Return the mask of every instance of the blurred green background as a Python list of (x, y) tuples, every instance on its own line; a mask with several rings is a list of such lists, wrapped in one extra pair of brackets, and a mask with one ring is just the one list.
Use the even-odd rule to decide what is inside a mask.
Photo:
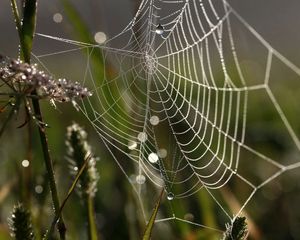
[[(45, 120), (50, 127), (47, 131), (52, 158), (55, 163), (55, 171), (61, 200), (73, 180), (67, 173), (68, 164), (65, 159), (66, 151), (65, 142), (66, 128), (74, 121), (83, 126), (88, 133), (88, 139), (95, 153), (100, 159), (97, 165), (100, 176), (95, 203), (97, 226), (102, 239), (140, 239), (145, 226), (138, 199), (131, 186), (107, 150), (88, 120), (73, 108), (71, 104), (58, 104), (56, 109), (47, 102), (43, 102), (42, 106)], [(40, 145), (35, 126), (32, 142), (33, 150), (29, 152), (27, 127), (16, 128), (25, 121), (24, 113), (20, 112), (0, 140), (0, 239), (10, 239), (7, 221), (14, 205), (19, 202), (24, 202), (30, 205), (37, 237), (46, 231), (53, 217), (52, 206), (46, 181)], [(104, 32), (108, 38), (120, 32), (132, 18), (139, 2), (134, 0), (70, 1), (81, 17), (78, 21), (86, 25), (90, 35), (76, 29), (76, 22), (67, 17), (67, 11), (62, 1), (39, 1), (37, 32), (82, 41), (94, 41), (93, 37), (96, 32)], [(257, 192), (245, 209), (247, 214), (251, 233), (249, 239), (300, 239), (300, 170), (296, 169), (285, 173)], [(297, 65), (300, 59), (298, 48), (300, 40), (300, 33), (297, 29), (300, 18), (298, 11), (300, 3), (295, 0), (284, 3), (278, 0), (258, 1), (236, 1), (228, 1), (272, 46)], [(246, 143), (273, 159), (284, 164), (299, 162), (299, 150), (295, 148), (274, 106), (262, 91), (249, 92), (249, 99), (246, 134)], [(174, 212), (183, 219), (224, 230), (226, 219), (206, 192), (199, 191), (196, 196), (175, 200), (171, 204), (164, 198), (159, 217), (171, 217)], [(279, 62), (274, 61), (274, 71), (271, 76), (272, 82), (270, 86), (297, 136), (300, 136), (299, 109), (300, 77)], [(249, 84), (256, 84), (265, 74), (265, 58), (267, 53), (255, 39), (250, 37), (246, 30), (241, 28), (235, 32), (240, 38), (238, 44), (242, 56), (241, 65), (245, 70)], [(222, 234), (180, 221), (169, 221), (156, 224), (153, 239), (220, 239)], [(86, 64), (86, 54), (79, 52), (73, 56), (68, 54), (46, 58), (45, 63), (57, 77), (65, 77), (80, 81)], [(0, 1), (0, 53), (13, 57), (17, 56), (18, 40), (10, 7), (9, 1)], [(86, 239), (82, 205), (79, 198), (74, 194), (63, 211), (68, 229), (68, 239)], [(255, 156), (248, 153), (242, 153), (240, 164), (241, 174), (255, 180), (269, 176), (274, 169)], [(249, 190), (237, 181), (229, 184), (227, 188), (214, 192), (226, 207), (234, 212), (240, 207), (239, 198), (246, 199)], [(142, 200), (149, 218), (160, 190), (147, 185), (147, 189), (143, 189)], [(34, 45), (34, 54), (41, 54), (56, 51), (60, 48), (55, 41), (45, 41), (37, 36)], [(29, 168), (22, 168), (21, 161), (32, 157), (32, 163)], [(55, 13), (62, 13), (62, 22), (57, 23), (52, 19)], [(6, 113), (2, 112), (0, 116), (1, 123)], [(171, 149), (173, 141), (167, 143)]]

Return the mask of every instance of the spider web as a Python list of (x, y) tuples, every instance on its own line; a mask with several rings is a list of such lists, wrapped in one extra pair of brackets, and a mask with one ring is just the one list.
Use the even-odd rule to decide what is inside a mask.
[[(135, 16), (121, 32), (101, 45), (70, 40), (38, 33), (39, 37), (64, 44), (64, 50), (37, 55), (37, 60), (41, 62), (48, 57), (67, 54), (84, 50), (87, 54), (83, 83), (93, 88), (93, 97), (78, 103), (78, 107), (92, 125), (137, 194), (143, 209), (147, 208), (146, 196), (156, 189), (165, 189), (172, 217), (162, 218), (156, 222), (177, 220), (200, 226), (209, 228), (196, 219), (192, 221), (177, 214), (173, 202), (196, 196), (201, 192), (207, 195), (215, 204), (224, 221), (232, 221), (241, 214), (257, 191), (285, 172), (300, 167), (297, 157), (292, 160), (271, 154), (262, 144), (268, 144), (268, 140), (257, 140), (247, 132), (260, 121), (259, 116), (264, 116), (264, 105), (268, 106), (273, 123), (270, 129), (279, 129), (291, 149), (298, 154), (300, 149), (299, 137), (294, 129), (296, 120), (290, 115), (286, 106), (279, 103), (280, 95), (278, 88), (287, 74), (294, 80), (299, 80), (300, 69), (278, 52), (241, 17), (226, 1), (200, 0), (143, 0)], [(101, 79), (95, 77), (91, 64), (95, 52), (101, 50), (99, 62), (107, 67), (101, 73)], [(238, 31), (243, 31), (243, 37), (250, 39), (254, 50), (244, 51)], [(145, 219), (149, 219), (149, 211), (154, 204), (151, 198), (147, 211), (144, 210)], [(229, 199), (234, 199), (239, 203), (236, 207), (230, 206)], [(253, 60), (251, 64), (241, 61), (246, 57)], [(257, 70), (251, 70), (253, 62)], [(253, 116), (253, 112), (257, 112), (257, 118)], [(238, 184), (243, 189), (234, 187)]]

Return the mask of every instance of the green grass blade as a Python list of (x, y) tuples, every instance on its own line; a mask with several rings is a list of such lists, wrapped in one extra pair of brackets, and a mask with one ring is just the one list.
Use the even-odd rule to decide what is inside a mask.
[(20, 40), (22, 38), (22, 34), (21, 30), (22, 28), (21, 21), (17, 5), (16, 0), (11, 0), (12, 14), (13, 12), (15, 24), (19, 35)]
[[(90, 32), (90, 31), (85, 23), (82, 18), (80, 14), (77, 10), (69, 0), (61, 0), (65, 13), (67, 17), (72, 24), (74, 34), (79, 41), (89, 43), (93, 43), (94, 41), (93, 37)], [(94, 49), (92, 55), (92, 64), (98, 66), (95, 68), (94, 66), (93, 70), (98, 78), (100, 76), (102, 77), (104, 73), (104, 66), (102, 52), (98, 49)]]
[(164, 188), (161, 192), (161, 193), (159, 197), (153, 210), (152, 214), (148, 223), (146, 227), (146, 229), (143, 236), (143, 240), (150, 240), (151, 238), (152, 231), (155, 221), (160, 205), (161, 201), (164, 191)]
[[(38, 0), (23, 0), (22, 11), (23, 15), (22, 18), (20, 17), (17, 5), (16, 0), (11, 0), (12, 10), (14, 15), (15, 21), (19, 36), (20, 40), (21, 57), (25, 62), (30, 63), (31, 52), (33, 44), (33, 38), (35, 33), (37, 14), (37, 4)], [(44, 158), (45, 163), (48, 174), (51, 191), (55, 213), (59, 210), (60, 203), (58, 198), (57, 189), (54, 176), (53, 166), (49, 150), (47, 136), (45, 132), (43, 127), (38, 126), (39, 133), (43, 152)], [(39, 101), (38, 99), (32, 99), (33, 109), (38, 121), (43, 122), (42, 112), (41, 111)], [(61, 216), (58, 226), (61, 239), (65, 239), (65, 235), (66, 229), (62, 218)], [(37, 95), (35, 89), (32, 93), (33, 96)]]
[[(102, 85), (106, 78), (108, 80), (115, 78), (116, 74), (114, 71), (114, 67), (107, 61), (106, 61), (100, 48), (95, 47), (88, 51), (82, 52), (89, 55), (91, 67), (93, 74), (94, 78), (97, 86), (103, 86), (100, 93), (99, 91), (99, 96), (103, 102), (107, 102), (110, 110), (109, 113), (112, 117), (110, 120), (111, 124), (122, 131), (126, 132), (128, 129), (123, 126), (127, 124), (125, 121), (120, 124), (116, 119), (120, 120), (120, 114), (124, 120), (128, 117), (122, 112), (118, 109), (125, 109), (125, 104), (120, 97), (120, 93), (117, 88), (110, 87), (106, 84)], [(76, 38), (76, 40), (87, 43), (95, 43), (94, 38), (85, 22), (79, 12), (72, 3), (68, 0), (61, 0), (65, 13), (71, 24), (73, 28), (73, 33)], [(119, 99), (117, 107), (115, 103), (116, 99)], [(95, 104), (99, 104), (96, 101)]]
[(93, 38), (86, 24), (85, 23), (77, 10), (69, 0), (61, 0), (61, 2), (62, 4), (66, 15), (71, 22), (74, 29), (74, 32), (80, 40), (80, 41), (90, 43), (94, 42)]
[(30, 62), (30, 58), (33, 42), (33, 38), (35, 31), (36, 26), (37, 10), (37, 0), (26, 0), (25, 2), (23, 15), (22, 36), (22, 40), (24, 42), (20, 44), (24, 45), (22, 47), (25, 62)]

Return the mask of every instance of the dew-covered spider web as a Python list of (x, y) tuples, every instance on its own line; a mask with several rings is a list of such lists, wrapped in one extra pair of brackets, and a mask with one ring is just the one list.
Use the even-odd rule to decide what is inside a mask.
[[(85, 62), (83, 70), (77, 80), (92, 89), (93, 96), (80, 102), (77, 106), (89, 121), (136, 193), (140, 201), (145, 219), (149, 219), (155, 198), (160, 189), (164, 188), (166, 199), (163, 204), (171, 211), (158, 216), (157, 222), (176, 220), (197, 226), (218, 228), (206, 225), (193, 211), (193, 218), (188, 218), (174, 206), (176, 202), (184, 205), (185, 200), (189, 198), (198, 199), (205, 196), (212, 202), (214, 211), (218, 214), (221, 224), (232, 221), (243, 212), (258, 191), (286, 172), (300, 167), (299, 156), (300, 147), (299, 134), (293, 108), (297, 100), (297, 96), (290, 96), (292, 103), (286, 103), (283, 93), (293, 89), (299, 84), (300, 69), (277, 51), (224, 0), (143, 0), (135, 16), (122, 31), (102, 44), (70, 40), (42, 33), (37, 36), (39, 40), (57, 42), (58, 50), (54, 52), (45, 52), (36, 56), (40, 62), (80, 52)], [(284, 157), (280, 153), (282, 145), (289, 149), (290, 157)]]

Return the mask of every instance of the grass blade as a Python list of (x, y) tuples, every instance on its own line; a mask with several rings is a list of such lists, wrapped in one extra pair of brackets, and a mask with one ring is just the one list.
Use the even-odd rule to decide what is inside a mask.
[[(36, 26), (37, 12), (37, 4), (38, 0), (27, 0), (23, 1), (23, 15), (22, 22), (20, 17), (16, 2), (16, 0), (11, 0), (12, 9), (15, 19), (17, 29), (19, 34), (21, 49), (21, 58), (25, 60), (25, 62), (30, 63), (31, 52), (33, 43), (33, 39), (35, 31)], [(60, 205), (56, 186), (53, 167), (52, 161), (50, 155), (48, 144), (47, 136), (43, 127), (39, 126), (38, 128), (46, 167), (47, 170), (52, 197), (55, 213), (59, 210)], [(32, 99), (32, 103), (35, 116), (39, 122), (44, 122), (38, 99)], [(65, 235), (66, 229), (62, 218), (60, 215), (60, 220), (58, 226), (58, 230), (60, 234), (60, 239), (65, 239)], [(34, 91), (32, 95), (34, 96), (38, 94)]]
[(152, 214), (148, 223), (146, 227), (146, 229), (143, 236), (143, 240), (150, 240), (151, 238), (152, 231), (155, 221), (160, 205), (161, 201), (164, 191), (164, 188), (161, 192), (161, 193), (159, 197), (153, 210)]
[[(119, 99), (118, 104), (120, 109), (125, 109), (125, 104), (120, 97), (120, 94), (117, 88), (111, 87), (107, 84), (102, 85), (104, 81), (116, 78), (116, 73), (111, 63), (104, 57), (101, 48), (94, 47), (89, 51), (82, 52), (89, 55), (91, 67), (93, 74), (94, 78), (98, 86), (103, 86), (99, 95), (103, 102), (107, 102), (110, 107), (109, 113), (113, 116), (111, 120), (113, 125), (117, 128), (125, 132), (127, 131), (127, 128), (123, 126), (126, 125), (126, 121), (121, 123), (113, 119), (120, 119), (120, 114), (122, 117), (121, 119), (127, 119), (127, 116), (123, 112), (118, 109), (115, 103), (115, 99)], [(91, 43), (95, 43), (94, 38), (85, 22), (78, 11), (74, 6), (69, 0), (61, 0), (66, 15), (73, 27), (73, 32), (77, 40), (82, 42)]]
[(22, 50), (24, 58), (25, 61), (29, 63), (30, 62), (30, 58), (33, 42), (33, 38), (35, 31), (36, 26), (37, 10), (37, 0), (26, 0), (25, 2), (23, 15), (22, 34), (22, 43), (21, 41), (22, 46)]

